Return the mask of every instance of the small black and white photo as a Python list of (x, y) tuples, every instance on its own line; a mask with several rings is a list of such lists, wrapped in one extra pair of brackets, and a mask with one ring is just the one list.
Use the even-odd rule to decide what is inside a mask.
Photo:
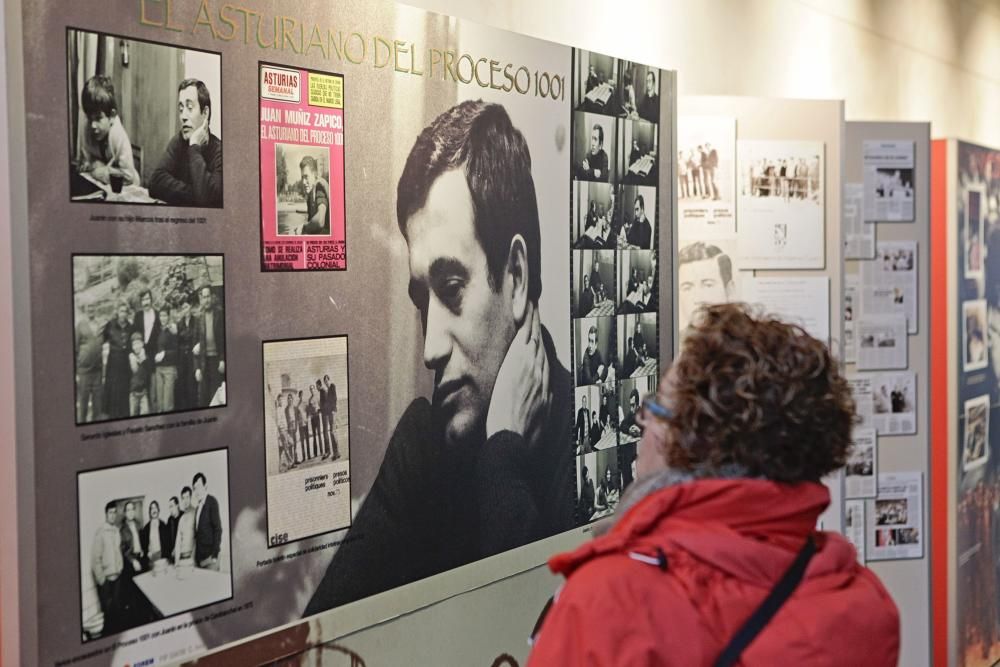
[(574, 364), (575, 372), (575, 383), (577, 387), (607, 383), (613, 386), (615, 381), (615, 371), (612, 362), (614, 355), (614, 317), (590, 317), (573, 320), (574, 343), (577, 359)]
[(613, 116), (618, 116), (623, 108), (618, 88), (620, 60), (610, 56), (582, 50), (574, 50), (574, 86), (573, 105), (575, 110)]
[(871, 327), (862, 336), (860, 340), (860, 346), (863, 348), (894, 348), (896, 345), (896, 332), (890, 328), (882, 329)]
[(621, 61), (620, 66), (621, 71), (618, 90), (618, 95), (620, 102), (620, 112), (622, 116), (630, 120), (641, 120), (654, 124), (658, 124), (660, 115), (660, 90), (659, 69), (647, 65), (625, 61)]
[(576, 510), (577, 524), (582, 525), (588, 523), (594, 519), (599, 518), (597, 515), (596, 478), (598, 474), (597, 453), (593, 452), (576, 457)]
[(171, 413), (226, 405), (226, 340), (223, 256), (219, 255), (74, 255), (72, 261), (74, 316), (75, 403), (77, 425)]
[(908, 524), (908, 500), (904, 498), (900, 499), (876, 499), (874, 503), (875, 507), (875, 525), (880, 526), (904, 526)]
[(913, 383), (914, 376), (909, 373), (895, 373), (893, 374), (880, 374), (873, 377), (873, 410), (876, 415), (885, 414), (893, 414), (897, 415), (915, 412), (915, 399)]
[(330, 147), (324, 146), (275, 143), (275, 166), (276, 228), (278, 236), (330, 236)]
[(752, 160), (741, 160), (743, 186), (742, 191), (743, 196), (755, 199), (776, 199), (788, 203), (799, 201), (820, 205), (823, 203), (822, 190), (822, 171), (821, 156), (804, 154), (800, 151), (783, 154), (779, 150)]
[(627, 185), (622, 188), (622, 225), (615, 231), (617, 239), (616, 245), (618, 249), (641, 249), (646, 250), (655, 249), (657, 239), (655, 222), (657, 207), (656, 187)]
[(964, 440), (962, 458), (963, 471), (970, 471), (983, 465), (988, 461), (990, 452), (989, 440), (990, 436), (989, 427), (990, 398), (988, 393), (965, 401), (964, 410)]
[(638, 414), (643, 399), (649, 394), (656, 392), (657, 382), (657, 375), (651, 375), (629, 379), (623, 379), (619, 384), (619, 403), (620, 407), (619, 428), (619, 444), (622, 445), (638, 441), (641, 434), (641, 428), (637, 422)]
[(623, 159), (622, 172), (622, 181), (627, 184), (651, 186), (655, 187), (658, 183), (657, 155), (658, 151), (658, 125), (639, 121), (625, 120), (622, 125), (621, 150), (621, 155)]
[(619, 240), (619, 232), (622, 227), (619, 200), (615, 187), (606, 183), (579, 181), (574, 181), (572, 186), (574, 219), (572, 231), (572, 247), (576, 249), (614, 249)]
[(574, 265), (572, 287), (573, 313), (574, 317), (604, 317), (614, 315), (618, 290), (615, 281), (615, 250), (578, 250), (573, 252)]
[(615, 360), (619, 379), (626, 379), (658, 374), (658, 358), (657, 313), (642, 313), (642, 314), (622, 315), (617, 317), (617, 346), (618, 354)]
[(575, 454), (580, 455), (589, 454), (596, 450), (604, 430), (599, 426), (600, 420), (599, 410), (601, 399), (601, 387), (597, 385), (589, 385), (575, 388), (575, 407), (574, 432)]
[(618, 120), (607, 116), (581, 112), (573, 112), (573, 145), (572, 160), (574, 177), (578, 180), (615, 184), (618, 178)]
[(877, 200), (890, 200), (911, 201), (914, 195), (913, 178), (914, 168), (903, 168), (877, 167), (875, 171), (875, 185), (874, 192)]
[(963, 316), (963, 371), (972, 371), (984, 369), (988, 366), (989, 330), (987, 316), (987, 303), (986, 298), (962, 302)]
[(595, 509), (597, 513), (596, 518), (612, 515), (617, 507), (622, 491), (622, 479), (619, 467), (618, 452), (614, 449), (597, 451), (596, 460), (597, 467), (596, 474), (596, 484)]
[(658, 312), (658, 291), (657, 260), (655, 251), (632, 250), (618, 252), (618, 314), (632, 314), (646, 312)]
[(223, 208), (223, 186), (221, 54), (184, 48), (96, 32), (67, 29), (67, 71), (69, 135), (70, 192), (72, 201)]
[(852, 431), (852, 443), (844, 471), (844, 494), (846, 498), (873, 498), (877, 496), (878, 488), (878, 437), (876, 429), (871, 427), (860, 427), (856, 425)]
[(983, 201), (985, 194), (982, 189), (968, 186), (965, 193), (964, 209), (959, 212), (960, 227), (964, 228), (963, 240), (964, 258), (964, 277), (977, 279), (983, 276), (985, 248), (985, 231)]
[(348, 393), (348, 340), (345, 336), (263, 341), (263, 389), (264, 411), (268, 545), (272, 547), (285, 543), (347, 528), (351, 525), (350, 492), (350, 459)]
[(216, 450), (77, 473), (77, 489), (82, 641), (86, 642), (105, 637), (169, 617), (233, 598), (231, 567), (228, 450)]
[(870, 444), (863, 446), (859, 446), (856, 442), (846, 462), (845, 472), (848, 477), (872, 477), (874, 474), (874, 449)]
[(881, 268), (882, 272), (896, 272), (913, 271), (915, 268), (915, 249), (904, 244), (897, 244), (887, 243), (885, 244), (880, 244), (878, 261), (881, 261)]

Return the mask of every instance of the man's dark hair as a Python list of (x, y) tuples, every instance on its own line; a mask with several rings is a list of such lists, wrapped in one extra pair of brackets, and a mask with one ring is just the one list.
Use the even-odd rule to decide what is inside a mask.
[(109, 118), (117, 112), (117, 106), (114, 86), (111, 79), (104, 75), (97, 75), (90, 78), (84, 85), (81, 95), (81, 105), (85, 114), (89, 116), (96, 113), (102, 112)]
[(169, 499), (170, 502), (171, 500), (174, 504), (179, 506), (179, 499), (175, 496), (171, 496)]
[[(181, 81), (178, 87), (178, 93), (191, 86), (196, 87), (198, 103), (201, 111), (204, 112), (206, 107), (212, 107), (210, 94), (206, 86), (201, 80), (193, 78), (188, 78)], [(210, 116), (209, 123), (212, 121)]]
[(127, 512), (128, 507), (131, 506), (132, 506), (134, 509), (135, 505), (134, 501), (127, 501), (124, 506), (124, 508)]
[(158, 502), (154, 500), (149, 503), (147, 510), (151, 515), (152, 507), (153, 509), (154, 505), (159, 513), (160, 509)]
[(643, 195), (640, 194), (635, 197), (635, 202), (639, 204), (640, 209), (643, 211), (645, 210), (644, 200)]
[(591, 333), (596, 335), (598, 333), (598, 329), (596, 325), (591, 325), (588, 331), (588, 340)]
[(318, 174), (318, 166), (316, 160), (311, 156), (306, 155), (301, 159), (299, 166), (300, 170), (304, 169), (308, 167), (314, 174)]
[(139, 300), (141, 304), (143, 298), (148, 295), (149, 296), (151, 305), (153, 300), (151, 289), (146, 288), (139, 292)]
[(202, 472), (197, 472), (194, 476), (192, 480), (192, 487), (198, 482), (199, 478), (203, 484), (203, 485), (207, 485), (207, 481), (205, 476)]
[(511, 240), (519, 233), (525, 240), (528, 263), (528, 297), (536, 303), (542, 291), (540, 264), (540, 227), (535, 189), (531, 173), (531, 157), (525, 137), (513, 125), (503, 106), (478, 100), (462, 102), (441, 114), (421, 132), (409, 154), (397, 187), (397, 220), (400, 231), (406, 237), (407, 221), (425, 205), (430, 188), (444, 172), (462, 167), (472, 200), (476, 237), (486, 256), (491, 289), (499, 291), (506, 266)]
[(192, 490), (189, 486), (184, 486), (181, 491), (181, 495), (182, 497), (185, 493), (189, 495), (192, 495)]
[(598, 134), (599, 143), (601, 147), (603, 147), (604, 137), (604, 130), (602, 125), (595, 123), (593, 127), (594, 130), (597, 130)]
[(716, 246), (699, 241), (682, 248), (679, 254), (677, 262), (679, 267), (685, 264), (713, 258), (717, 258), (720, 276), (725, 284), (729, 284), (732, 280), (732, 262), (729, 256)]
[(109, 501), (105, 506), (105, 514), (110, 511), (114, 509), (116, 509), (116, 502), (114, 501)]
[(639, 400), (639, 393), (637, 389), (633, 388), (630, 393), (629, 397), (630, 405), (633, 398), (635, 399), (637, 404), (638, 404)]
[(328, 381), (330, 381), (330, 377), (328, 374), (324, 374), (323, 379), (323, 380)]

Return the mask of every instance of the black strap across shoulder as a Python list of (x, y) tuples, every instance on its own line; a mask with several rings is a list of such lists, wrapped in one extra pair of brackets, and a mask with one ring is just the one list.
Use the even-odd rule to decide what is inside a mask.
[(783, 605), (790, 597), (801, 581), (807, 566), (816, 551), (816, 546), (811, 535), (789, 568), (760, 605), (736, 633), (714, 663), (715, 667), (731, 667), (736, 664), (744, 650), (748, 647), (773, 618)]

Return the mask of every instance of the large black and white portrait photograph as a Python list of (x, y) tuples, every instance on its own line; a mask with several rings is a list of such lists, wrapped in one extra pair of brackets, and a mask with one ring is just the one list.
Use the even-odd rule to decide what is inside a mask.
[(622, 189), (621, 208), (621, 224), (617, 232), (617, 239), (616, 244), (618, 249), (641, 249), (646, 250), (655, 249), (657, 236), (656, 230), (657, 192), (656, 187), (625, 185)]
[(70, 193), (72, 201), (104, 202), (221, 208), (223, 204), (223, 187), (221, 55), (213, 52), (180, 48), (107, 34), (68, 29), (67, 45)]
[(330, 148), (326, 146), (275, 143), (275, 166), (276, 228), (278, 236), (331, 236), (330, 218)]
[(226, 338), (223, 259), (222, 255), (75, 255), (72, 259), (73, 281), (76, 424), (82, 424), (170, 413), (226, 405)]
[(660, 72), (655, 68), (639, 63), (620, 61), (621, 73), (619, 81), (619, 93), (621, 115), (630, 120), (643, 120), (649, 123), (658, 124), (660, 113)]
[(642, 429), (637, 421), (643, 399), (649, 394), (656, 392), (658, 378), (655, 374), (631, 379), (624, 379), (619, 382), (619, 444), (623, 445), (639, 441)]
[(604, 317), (614, 315), (618, 291), (615, 278), (615, 252), (611, 250), (582, 250), (573, 252), (573, 284), (572, 288), (573, 310), (575, 317)]
[(644, 314), (623, 315), (616, 317), (617, 335), (617, 352), (616, 361), (619, 379), (626, 379), (652, 375), (657, 375), (659, 358), (657, 320), (657, 313), (642, 313)]
[(632, 314), (644, 312), (658, 312), (658, 284), (656, 251), (632, 250), (618, 253), (618, 314)]
[(577, 180), (590, 181), (614, 184), (618, 179), (618, 158), (619, 152), (617, 140), (619, 123), (617, 119), (601, 115), (581, 112), (573, 112), (573, 148), (572, 157), (573, 175)]
[(990, 452), (989, 439), (990, 432), (989, 428), (990, 398), (988, 393), (965, 401), (964, 408), (964, 440), (962, 452), (962, 465), (964, 473), (984, 465), (988, 461)]
[(658, 132), (659, 126), (639, 121), (625, 120), (622, 125), (621, 145), (621, 154), (624, 161), (622, 167), (622, 181), (627, 184), (654, 186), (658, 185), (658, 169), (657, 165), (658, 143)]
[(574, 181), (572, 188), (574, 216), (571, 241), (574, 249), (612, 249), (616, 247), (621, 227), (621, 219), (619, 201), (615, 187), (606, 183), (579, 181)]
[(742, 269), (816, 269), (824, 267), (824, 243), (825, 197), (823, 164), (824, 146), (821, 142), (789, 141), (756, 141), (742, 140), (738, 142), (739, 210), (738, 236)]
[(233, 595), (231, 569), (228, 449), (216, 450), (78, 473), (77, 481), (81, 626), (83, 642), (112, 635), (185, 612), (230, 599)]
[(618, 86), (620, 61), (610, 56), (582, 50), (575, 50), (573, 68), (574, 83), (573, 106), (575, 110), (614, 116), (621, 112), (623, 101), (619, 96)]
[(348, 340), (346, 336), (263, 342), (264, 433), (267, 473), (267, 507), (268, 543), (273, 546), (345, 528), (351, 524), (348, 389)]
[(574, 346), (577, 357), (575, 361), (576, 386), (610, 383), (614, 384), (615, 376), (613, 360), (615, 353), (614, 346), (614, 317), (592, 317), (573, 320)]

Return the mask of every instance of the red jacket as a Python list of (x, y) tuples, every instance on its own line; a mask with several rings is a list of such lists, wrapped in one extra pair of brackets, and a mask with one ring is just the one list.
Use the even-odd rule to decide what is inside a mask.
[[(813, 483), (791, 485), (759, 480), (708, 479), (671, 486), (651, 493), (628, 510), (607, 533), (571, 552), (552, 557), (549, 568), (568, 577), (542, 626), (527, 667), (583, 665), (590, 667), (655, 665), (692, 667), (712, 665), (727, 643), (790, 566), (830, 499), (826, 487)], [(742, 655), (742, 666), (806, 665), (879, 667), (896, 665), (899, 651), (899, 618), (895, 605), (875, 575), (858, 563), (854, 547), (837, 533), (815, 533), (817, 549), (796, 591)], [(656, 564), (660, 549), (665, 557), (665, 568)]]

